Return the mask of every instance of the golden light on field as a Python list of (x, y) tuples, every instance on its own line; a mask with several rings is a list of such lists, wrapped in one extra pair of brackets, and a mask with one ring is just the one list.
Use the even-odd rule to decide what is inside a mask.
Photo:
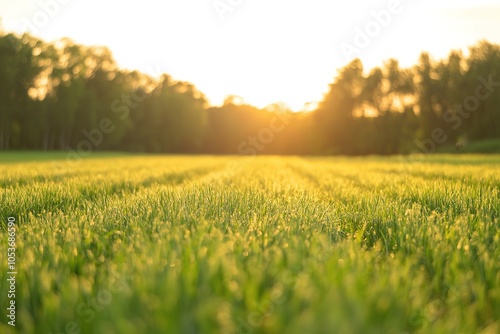
[(4, 29), (20, 32), (27, 31), (50, 41), (67, 35), (78, 43), (109, 46), (120, 66), (143, 71), (153, 75), (167, 72), (177, 79), (192, 82), (216, 105), (221, 103), (227, 94), (241, 95), (246, 101), (259, 107), (282, 100), (297, 111), (307, 103), (320, 100), (335, 75), (337, 69), (358, 56), (368, 68), (380, 65), (388, 58), (398, 58), (403, 67), (415, 64), (421, 51), (426, 50), (436, 57), (444, 57), (452, 49), (463, 48), (485, 38), (493, 42), (500, 42), (500, 4), (496, 1), (420, 1), (400, 0), (336, 2), (324, 0), (302, 1), (225, 0), (185, 1), (94, 1), (49, 0), (14, 2), (2, 0), (0, 4)]

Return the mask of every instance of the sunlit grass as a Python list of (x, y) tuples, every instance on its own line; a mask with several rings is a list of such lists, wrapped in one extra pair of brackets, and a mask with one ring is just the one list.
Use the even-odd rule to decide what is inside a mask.
[[(0, 261), (6, 263), (6, 239), (5, 224), (10, 215), (17, 217), (17, 329), (22, 333), (71, 333), (70, 328), (81, 329), (81, 333), (450, 333), (497, 333), (500, 329), (500, 233), (499, 228), (500, 194), (500, 156), (442, 156), (393, 158), (329, 158), (261, 157), (253, 159), (237, 157), (201, 157), (123, 156), (84, 160), (67, 168), (57, 169), (51, 161), (0, 163), (1, 234)], [(2, 284), (0, 294), (2, 309), (6, 304), (6, 287)], [(12, 330), (2, 315), (0, 333)], [(0, 275), (2, 283), (6, 278), (6, 269)]]

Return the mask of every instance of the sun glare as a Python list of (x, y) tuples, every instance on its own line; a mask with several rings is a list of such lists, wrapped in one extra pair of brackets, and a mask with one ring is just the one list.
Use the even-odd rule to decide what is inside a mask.
[[(414, 65), (422, 51), (428, 51), (436, 58), (445, 57), (451, 49), (464, 48), (476, 42), (479, 36), (488, 38), (493, 42), (500, 41), (497, 32), (500, 24), (493, 13), (500, 13), (500, 6), (493, 1), (442, 1), (437, 4), (429, 0), (416, 2), (407, 0), (359, 1), (340, 3), (325, 0), (299, 1), (248, 2), (244, 1), (208, 1), (201, 4), (193, 1), (143, 2), (128, 1), (99, 3), (94, 0), (82, 2), (48, 0), (40, 2), (30, 1), (3, 4), (2, 18), (5, 29), (19, 32), (28, 31), (47, 40), (70, 37), (78, 43), (106, 46), (110, 48), (120, 67), (136, 70), (158, 77), (164, 72), (177, 79), (191, 82), (207, 96), (211, 104), (219, 106), (227, 95), (240, 95), (249, 103), (261, 107), (274, 102), (285, 102), (295, 110), (301, 110), (307, 103), (319, 101), (336, 75), (338, 69), (356, 58), (362, 59), (366, 71), (391, 58), (397, 58), (402, 66)], [(471, 23), (465, 24), (463, 18), (468, 15)]]

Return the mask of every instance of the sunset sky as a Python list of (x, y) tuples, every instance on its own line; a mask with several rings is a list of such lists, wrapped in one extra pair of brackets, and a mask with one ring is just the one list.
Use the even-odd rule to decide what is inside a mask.
[[(379, 65), (388, 58), (398, 58), (403, 66), (415, 64), (421, 51), (428, 51), (436, 58), (445, 57), (451, 49), (465, 49), (482, 38), (500, 44), (500, 1), (415, 0), (385, 1), (361, 0), (347, 1), (317, 0), (219, 0), (145, 0), (141, 1), (95, 0), (26, 0), (20, 1), (0, 0), (0, 15), (4, 30), (19, 32), (27, 31), (46, 40), (68, 37), (79, 43), (89, 45), (106, 45), (111, 49), (119, 65), (124, 68), (136, 69), (156, 76), (165, 71), (176, 79), (192, 82), (207, 96), (211, 104), (218, 105), (228, 93), (242, 96), (246, 102), (261, 107), (274, 102), (283, 101), (297, 111), (306, 103), (320, 100), (339, 68), (357, 56), (362, 60), (367, 69)], [(370, 33), (365, 45), (359, 45), (359, 31), (368, 29)], [(355, 47), (355, 52), (345, 52), (346, 44)], [(374, 13), (379, 13), (382, 23), (377, 23)]]

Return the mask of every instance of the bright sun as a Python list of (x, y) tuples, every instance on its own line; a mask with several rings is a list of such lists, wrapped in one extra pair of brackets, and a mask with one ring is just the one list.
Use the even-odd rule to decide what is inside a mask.
[(206, 1), (202, 3), (195, 1), (108, 1), (104, 3), (93, 0), (85, 1), (49, 0), (41, 1), (32, 0), (14, 3), (1, 1), (2, 19), (5, 29), (19, 32), (28, 31), (50, 41), (67, 35), (79, 43), (94, 45), (106, 45), (111, 49), (119, 65), (125, 68), (137, 69), (155, 76), (165, 72), (180, 80), (190, 81), (209, 98), (211, 104), (219, 105), (228, 94), (241, 96), (249, 103), (261, 107), (281, 100), (297, 111), (307, 103), (320, 100), (339, 68), (358, 56), (367, 69), (378, 66), (391, 57), (399, 60), (403, 67), (415, 64), (421, 51), (426, 50), (436, 57), (445, 57), (451, 49), (463, 48), (485, 38), (493, 42), (500, 42), (500, 22), (496, 19), (500, 13), (500, 5), (494, 1), (441, 1), (438, 5), (429, 0), (416, 1), (400, 0), (357, 1), (340, 3), (324, 0), (300, 1)]

